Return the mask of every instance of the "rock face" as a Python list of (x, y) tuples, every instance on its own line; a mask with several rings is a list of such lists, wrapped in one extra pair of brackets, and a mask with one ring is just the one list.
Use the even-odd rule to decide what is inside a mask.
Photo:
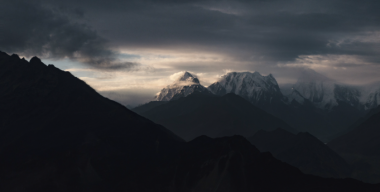
[(168, 86), (164, 88), (156, 95), (155, 100), (158, 101), (168, 101), (177, 99), (183, 97), (185, 97), (192, 93), (197, 92), (207, 94), (211, 94), (211, 93), (208, 89), (201, 85), (198, 78), (188, 72), (184, 72), (173, 84)]
[(270, 152), (278, 159), (298, 168), (303, 172), (307, 174), (311, 174), (329, 178), (331, 177), (338, 178), (345, 178), (349, 176), (351, 172), (351, 169), (344, 159), (323, 143), (313, 136), (308, 133), (302, 133), (294, 134), (282, 129), (277, 129), (273, 131), (267, 131), (261, 130), (251, 137), (247, 139), (262, 152)]
[(255, 106), (248, 101), (237, 95), (230, 93), (220, 97), (206, 94), (194, 93), (189, 96), (172, 101), (164, 103), (154, 107), (155, 103), (151, 103), (132, 109), (145, 117), (159, 124), (163, 125), (173, 132), (186, 140), (191, 140), (199, 136), (204, 135), (212, 137), (217, 137), (237, 135), (241, 135), (247, 137), (251, 136), (257, 131), (261, 129), (268, 130), (273, 130), (280, 127), (295, 133), (298, 132), (283, 121)]

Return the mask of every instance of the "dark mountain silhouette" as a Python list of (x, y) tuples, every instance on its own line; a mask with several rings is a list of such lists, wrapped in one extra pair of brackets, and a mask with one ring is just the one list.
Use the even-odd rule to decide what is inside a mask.
[(153, 123), (115, 102), (101, 96), (90, 87), (67, 72), (62, 71), (51, 65), (46, 66), (36, 57), (29, 62), (14, 55), (10, 56), (0, 51), (0, 192), (15, 191), (27, 192), (54, 191), (72, 192), (81, 191), (91, 192), (116, 191), (140, 192), (151, 191), (239, 191), (339, 191), (343, 190), (368, 191), (379, 191), (380, 186), (367, 184), (355, 180), (327, 179), (302, 174), (299, 170), (274, 158), (269, 153), (261, 153), (244, 138), (240, 136), (213, 139), (203, 136), (187, 143), (163, 127)]
[(262, 130), (258, 131), (255, 135), (247, 139), (262, 152), (270, 152), (278, 159), (298, 168), (304, 173), (316, 175), (324, 177), (344, 178), (349, 176), (351, 171), (349, 166), (342, 157), (337, 154), (331, 149), (319, 140), (310, 134), (305, 132), (301, 132), (296, 135), (282, 129), (278, 129), (269, 132)]
[(151, 120), (164, 126), (186, 140), (190, 140), (201, 135), (206, 135), (212, 137), (231, 136), (236, 134), (248, 137), (252, 135), (257, 131), (261, 129), (268, 130), (273, 130), (280, 127), (288, 130), (292, 132), (297, 132), (281, 120), (252, 105), (251, 103), (239, 96), (232, 93), (219, 97), (206, 94), (195, 93), (185, 97), (165, 103), (146, 111), (143, 110), (154, 104), (152, 103), (135, 108), (134, 111)]
[(125, 182), (132, 188), (139, 184), (139, 180), (145, 172), (151, 170), (155, 159), (171, 152), (184, 141), (163, 127), (148, 120), (127, 109), (121, 105), (100, 95), (85, 83), (67, 72), (62, 71), (51, 65), (47, 66), (35, 57), (29, 62), (14, 55), (10, 56), (0, 51), (0, 191), (61, 191), (99, 191), (110, 190)]
[(380, 157), (380, 116), (379, 107), (372, 110), (367, 116), (357, 123), (357, 124), (363, 121), (365, 121), (351, 131), (335, 139), (328, 143), (329, 146), (346, 159), (346, 161), (354, 166), (354, 170), (353, 177), (369, 182), (380, 182), (380, 163), (379, 165)]

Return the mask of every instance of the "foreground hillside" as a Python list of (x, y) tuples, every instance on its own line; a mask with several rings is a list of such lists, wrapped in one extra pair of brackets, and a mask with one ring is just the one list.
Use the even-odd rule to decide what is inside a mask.
[(165, 153), (170, 153), (175, 147), (184, 141), (163, 127), (152, 122), (138, 115), (115, 102), (103, 97), (82, 81), (68, 73), (56, 68), (52, 65), (46, 66), (37, 57), (28, 62), (15, 55), (10, 56), (0, 52), (0, 144), (0, 183), (1, 191), (39, 191), (43, 188), (50, 192), (59, 190), (70, 191), (94, 190), (101, 189), (112, 189), (121, 182), (127, 182), (134, 185), (144, 171), (153, 165), (153, 160)]
[(29, 62), (14, 55), (10, 56), (0, 52), (0, 186), (1, 192), (16, 191), (26, 192), (53, 191), (73, 192), (146, 191), (214, 191), (218, 192), (227, 191), (346, 191), (350, 190), (361, 191), (380, 191), (380, 186), (367, 184), (351, 179), (327, 179), (303, 174), (297, 169), (272, 157), (269, 153), (261, 153), (244, 138), (237, 136), (214, 139), (203, 136), (187, 143), (166, 129), (136, 114), (117, 103), (101, 96), (86, 84), (69, 73), (60, 70), (51, 65), (47, 66), (35, 57)]

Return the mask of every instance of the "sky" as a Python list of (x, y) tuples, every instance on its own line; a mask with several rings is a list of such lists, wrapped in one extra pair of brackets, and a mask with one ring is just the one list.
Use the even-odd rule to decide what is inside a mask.
[(197, 75), (203, 85), (207, 86), (214, 82), (224, 74), (233, 71), (257, 71), (264, 75), (272, 74), (281, 85), (295, 82), (301, 68), (309, 68), (330, 78), (348, 84), (363, 84), (380, 81), (380, 1), (370, 0), (237, 0), (181, 0), (129, 0), (125, 1), (113, 0), (11, 0), (0, 0), (0, 50), (27, 58), (38, 56), (45, 64), (53, 64), (60, 69), (69, 71), (93, 87), (102, 94), (123, 104), (132, 106), (150, 101), (158, 91), (173, 81), (172, 76), (182, 71), (189, 71)]

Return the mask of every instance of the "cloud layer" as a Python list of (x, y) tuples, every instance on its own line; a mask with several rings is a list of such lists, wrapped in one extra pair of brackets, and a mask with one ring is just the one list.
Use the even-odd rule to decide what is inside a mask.
[[(0, 50), (27, 56), (36, 55), (52, 59), (66, 58), (84, 63), (98, 70), (119, 71), (124, 68), (131, 72), (145, 64), (151, 67), (143, 82), (152, 83), (144, 87), (155, 87), (158, 91), (162, 86), (154, 83), (179, 71), (192, 71), (203, 75), (206, 85), (210, 83), (226, 70), (239, 71), (259, 71), (264, 74), (272, 73), (281, 83), (293, 82), (297, 72), (296, 68), (311, 68), (331, 78), (350, 83), (357, 84), (380, 80), (380, 2), (369, 0), (291, 0), (287, 1), (277, 0), (224, 0), (220, 1), (212, 0), (181, 1), (167, 0), (131, 0), (127, 1), (109, 0), (68, 0), (64, 1), (52, 0), (40, 0), (36, 1), (16, 0), (1, 3), (0, 18), (8, 18), (0, 20)], [(129, 79), (140, 79), (144, 76), (129, 73)]]
[(27, 1), (17, 0), (13, 1), (2, 2), (0, 10), (0, 16), (1, 20), (0, 27), (0, 49), (12, 53), (17, 53), (28, 57), (37, 55), (41, 57), (53, 59), (63, 59), (67, 58), (91, 65), (96, 68), (114, 70), (112, 69), (134, 68), (137, 64), (130, 62), (123, 62), (118, 59), (118, 53), (108, 47), (107, 41), (88, 25), (80, 21), (83, 19), (83, 13), (80, 8), (67, 9), (64, 7), (56, 7), (36, 1)]

